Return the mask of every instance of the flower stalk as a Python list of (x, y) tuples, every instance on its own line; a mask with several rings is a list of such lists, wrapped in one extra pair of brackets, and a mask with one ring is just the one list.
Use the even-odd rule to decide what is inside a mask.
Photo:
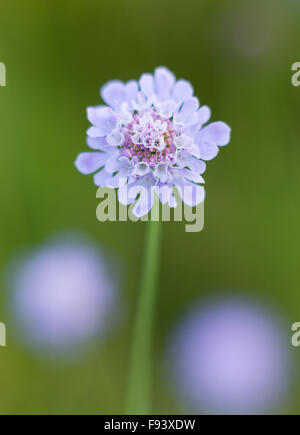
[(155, 306), (159, 268), (159, 259), (161, 232), (161, 222), (150, 220), (147, 224), (147, 228), (144, 252), (143, 265), (138, 300), (134, 325), (134, 330), (129, 371), (129, 380), (126, 405), (126, 414), (139, 414), (146, 415), (151, 413), (152, 364), (153, 360), (152, 355), (152, 347), (154, 324), (155, 310)]

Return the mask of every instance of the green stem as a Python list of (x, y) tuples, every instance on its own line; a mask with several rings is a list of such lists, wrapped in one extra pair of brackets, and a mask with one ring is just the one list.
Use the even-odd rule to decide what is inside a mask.
[(151, 398), (152, 378), (151, 374), (152, 370), (152, 343), (156, 293), (159, 263), (161, 223), (156, 221), (149, 221), (147, 224), (147, 231), (144, 252), (143, 265), (134, 327), (134, 331), (129, 372), (129, 381), (126, 408), (126, 414), (141, 414), (146, 415), (151, 413)]

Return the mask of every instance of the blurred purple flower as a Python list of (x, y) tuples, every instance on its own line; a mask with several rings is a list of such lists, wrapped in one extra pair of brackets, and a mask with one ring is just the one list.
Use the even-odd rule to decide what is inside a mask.
[(117, 296), (116, 281), (111, 279), (107, 266), (102, 255), (96, 247), (83, 238), (70, 236), (57, 238), (44, 246), (26, 255), (12, 266), (9, 274), (11, 293), (11, 308), (23, 338), (34, 346), (44, 350), (64, 352), (78, 350), (90, 338), (97, 334), (104, 333), (111, 322), (111, 317), (116, 307), (116, 300)]
[[(119, 188), (119, 201), (125, 205), (133, 202), (140, 193), (139, 206), (133, 209), (133, 213), (139, 217), (147, 214), (152, 207), (154, 196), (154, 187), (169, 186), (159, 194), (162, 203), (168, 203), (170, 207), (176, 207), (176, 201), (172, 191), (173, 186), (177, 187), (183, 201), (190, 206), (203, 202), (204, 196), (203, 179), (201, 175), (206, 167), (204, 160), (213, 159), (218, 153), (218, 147), (228, 145), (230, 138), (230, 129), (224, 122), (216, 122), (206, 125), (212, 114), (207, 106), (200, 107), (198, 99), (193, 96), (193, 88), (190, 83), (184, 80), (177, 81), (173, 73), (164, 67), (158, 67), (153, 74), (143, 74), (139, 81), (130, 81), (126, 83), (119, 81), (108, 82), (101, 90), (101, 95), (106, 105), (87, 108), (88, 118), (92, 125), (88, 131), (87, 144), (95, 151), (81, 153), (75, 163), (78, 170), (84, 174), (90, 174), (95, 172), (94, 181), (97, 186)], [(137, 188), (135, 198), (129, 197), (126, 184)]]
[(169, 362), (173, 368), (176, 389), (183, 402), (191, 406), (198, 411), (206, 413), (228, 414), (259, 413), (268, 411), (282, 400), (289, 384), (290, 366), (288, 342), (284, 340), (280, 327), (276, 318), (264, 311), (261, 307), (251, 303), (234, 300), (229, 300), (212, 303), (205, 307), (196, 306), (189, 313), (173, 337), (171, 343), (170, 358)]

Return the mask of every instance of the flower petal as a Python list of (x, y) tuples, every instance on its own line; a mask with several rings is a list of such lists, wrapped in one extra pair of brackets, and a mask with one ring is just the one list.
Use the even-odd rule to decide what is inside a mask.
[(150, 74), (143, 74), (140, 79), (139, 83), (141, 90), (145, 96), (149, 98), (149, 97), (153, 96), (153, 95), (155, 91), (154, 86), (154, 79), (152, 75)]
[(190, 148), (193, 146), (194, 142), (193, 138), (184, 134), (181, 135), (176, 137), (174, 141), (177, 148), (181, 148), (183, 149)]
[(198, 174), (201, 174), (205, 172), (206, 166), (205, 162), (196, 158), (196, 157), (191, 156), (190, 160), (189, 158), (188, 166), (190, 170)]
[(205, 162), (202, 161), (192, 155), (187, 151), (186, 150), (182, 150), (177, 153), (177, 165), (181, 168), (189, 167), (189, 169), (196, 173), (201, 174), (205, 172), (206, 166)]
[(120, 179), (121, 176), (119, 172), (118, 174), (116, 174), (107, 179), (106, 182), (107, 187), (113, 188), (118, 188), (120, 185), (121, 180)]
[(179, 123), (183, 123), (195, 112), (196, 112), (199, 107), (199, 101), (196, 97), (192, 97), (185, 101), (182, 106), (178, 113), (175, 116), (175, 122)]
[(144, 162), (140, 162), (136, 164), (134, 171), (135, 175), (142, 176), (143, 176), (150, 172), (150, 169), (148, 163)]
[(100, 168), (105, 162), (107, 157), (107, 153), (99, 152), (86, 152), (79, 154), (75, 162), (75, 166), (79, 171), (80, 172), (84, 174), (90, 174), (94, 172)]
[(104, 85), (101, 90), (101, 96), (105, 103), (112, 107), (114, 109), (119, 109), (123, 103), (127, 101), (127, 96), (126, 87), (123, 82), (122, 82), (118, 80), (113, 80)]
[(97, 128), (98, 132), (98, 136), (104, 136), (106, 135), (114, 128), (116, 121), (109, 110), (109, 108), (105, 106), (100, 106), (98, 107), (88, 107), (87, 110), (87, 116), (89, 121)]
[(154, 191), (152, 187), (154, 180), (152, 174), (148, 174), (136, 180), (131, 183), (121, 187), (119, 190), (119, 199), (121, 203), (125, 205), (132, 203), (136, 200), (137, 196), (140, 195), (137, 201), (132, 210), (132, 212), (135, 216), (139, 218), (143, 216), (149, 212), (153, 205), (154, 197)]
[(120, 155), (119, 151), (111, 155), (110, 156), (106, 161), (105, 164), (105, 168), (108, 173), (112, 174), (120, 170), (121, 166), (120, 161), (119, 162)]
[(94, 138), (103, 137), (107, 135), (103, 133), (102, 130), (101, 130), (96, 127), (90, 127), (87, 131), (87, 135), (90, 137)]
[(106, 187), (106, 182), (111, 176), (105, 169), (104, 167), (103, 169), (94, 175), (94, 184), (100, 187)]
[(170, 95), (175, 83), (176, 79), (174, 74), (169, 70), (165, 67), (158, 67), (155, 71), (154, 78), (155, 76), (155, 83), (156, 91), (157, 95), (161, 100), (169, 98)]
[(131, 101), (136, 99), (138, 92), (138, 85), (137, 81), (132, 80), (128, 82), (127, 82), (125, 86), (126, 90), (126, 98), (128, 102), (132, 102)]
[(87, 143), (89, 147), (95, 150), (100, 150), (104, 151), (105, 149), (108, 145), (106, 139), (106, 137), (92, 137), (88, 136), (87, 139)]
[(177, 203), (176, 199), (173, 194), (173, 186), (170, 186), (165, 184), (165, 185), (160, 186), (156, 186), (154, 189), (160, 200), (160, 201), (163, 205), (168, 204), (170, 208), (175, 208), (177, 207)]
[(177, 102), (181, 102), (181, 103), (187, 100), (193, 96), (193, 88), (189, 82), (184, 80), (178, 80), (175, 85), (173, 91), (172, 96), (175, 100)]
[(207, 106), (201, 106), (198, 112), (199, 121), (200, 125), (201, 126), (207, 123), (209, 120), (211, 116), (211, 111), (209, 107)]
[(170, 100), (162, 102), (158, 105), (159, 109), (159, 114), (165, 119), (171, 118), (178, 108), (178, 104), (171, 100)]
[(154, 174), (155, 176), (160, 182), (165, 183), (168, 181), (169, 177), (168, 165), (164, 163), (161, 163), (157, 165), (154, 170)]
[(216, 157), (219, 151), (218, 145), (206, 143), (203, 143), (199, 145), (198, 146), (201, 158), (204, 160), (211, 160)]
[(177, 153), (177, 158), (176, 162), (179, 168), (183, 168), (187, 166), (188, 166), (189, 161), (190, 157), (190, 155), (187, 151), (183, 150)]
[(129, 158), (125, 156), (121, 156), (119, 159), (119, 168), (120, 176), (126, 178), (130, 175), (132, 174), (133, 170), (134, 167), (132, 162)]
[(124, 141), (124, 136), (120, 131), (119, 129), (116, 129), (111, 132), (111, 133), (107, 135), (107, 140), (108, 144), (114, 147), (120, 146)]
[(199, 159), (200, 157), (201, 159), (201, 157), (198, 145), (193, 145), (192, 147), (188, 148), (188, 150), (192, 156), (193, 156)]
[(205, 181), (201, 175), (197, 174), (194, 173), (186, 169), (183, 169), (182, 171), (184, 176), (186, 179), (195, 183), (205, 184)]
[(124, 185), (118, 189), (118, 198), (119, 202), (123, 205), (127, 205), (132, 204), (135, 200), (135, 198), (129, 197), (128, 192), (128, 188), (131, 186), (126, 184)]
[(166, 185), (162, 185), (164, 186), (157, 187), (157, 186), (154, 188), (157, 195), (158, 195), (161, 202), (164, 206), (167, 203), (169, 203), (171, 192), (172, 194), (172, 186)]
[(203, 142), (210, 143), (220, 146), (224, 146), (228, 144), (230, 140), (230, 136), (231, 130), (229, 126), (222, 121), (212, 123), (200, 130), (197, 140), (199, 144)]
[(179, 194), (181, 198), (184, 203), (191, 207), (195, 206), (199, 204), (204, 201), (205, 195), (205, 191), (203, 186), (199, 186), (195, 184), (187, 182), (181, 182), (183, 183), (178, 183), (176, 186), (178, 190)]
[(140, 186), (140, 196), (137, 201), (132, 210), (132, 212), (136, 217), (140, 218), (147, 214), (151, 209), (153, 205), (154, 199), (154, 193), (152, 188), (151, 190), (151, 187), (146, 188), (142, 186)]

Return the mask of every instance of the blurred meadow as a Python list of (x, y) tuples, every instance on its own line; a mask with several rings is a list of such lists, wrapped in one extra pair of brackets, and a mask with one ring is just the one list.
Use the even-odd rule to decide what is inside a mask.
[[(74, 161), (79, 152), (86, 151), (86, 106), (101, 104), (99, 88), (110, 79), (138, 79), (143, 72), (152, 72), (156, 66), (165, 65), (181, 78), (191, 81), (201, 104), (212, 107), (212, 120), (223, 120), (232, 127), (232, 139), (229, 146), (221, 150), (217, 158), (208, 163), (206, 174), (205, 228), (201, 233), (185, 233), (183, 223), (164, 223), (160, 278), (157, 305), (154, 361), (153, 414), (180, 413), (182, 409), (169, 384), (164, 366), (164, 358), (168, 336), (187, 308), (197, 301), (226, 296), (249, 297), (275, 311), (281, 317), (287, 346), (291, 339), (291, 324), (300, 320), (299, 232), (300, 140), (300, 89), (291, 85), (291, 65), (300, 60), (300, 3), (296, 0), (191, 0), (183, 1), (93, 0), (2, 0), (0, 7), (0, 61), (7, 65), (7, 87), (0, 87), (0, 143), (2, 149), (0, 179), (1, 214), (0, 239), (0, 320), (7, 326), (7, 348), (0, 348), (0, 414), (117, 414), (123, 412), (133, 315), (140, 273), (145, 223), (99, 223), (96, 218), (96, 189), (90, 176), (84, 177), (75, 170)], [(125, 305), (119, 327), (111, 332), (104, 341), (94, 337), (82, 354), (71, 361), (42, 359), (25, 346), (15, 332), (14, 319), (8, 309), (8, 289), (5, 277), (7, 266), (25, 249), (35, 249), (55, 233), (69, 230), (86, 234), (103, 252), (118, 258), (113, 264), (113, 273), (122, 277), (120, 289)], [(290, 396), (274, 411), (280, 413), (300, 413), (300, 350), (289, 345), (294, 364)]]

